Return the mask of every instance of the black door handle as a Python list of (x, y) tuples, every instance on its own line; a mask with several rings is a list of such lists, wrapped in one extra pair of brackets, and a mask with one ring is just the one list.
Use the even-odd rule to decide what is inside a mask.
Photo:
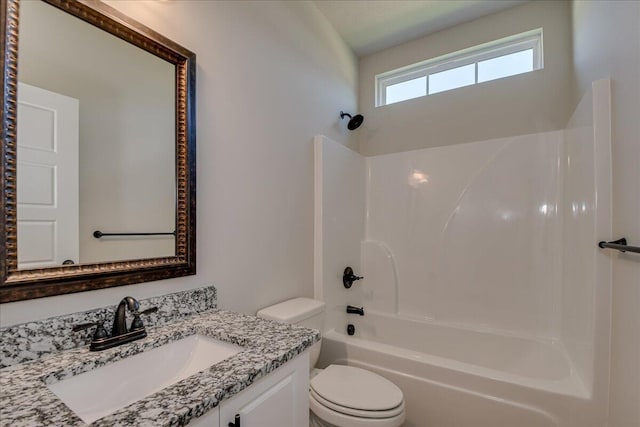
[(63, 261), (62, 265), (72, 265), (76, 263), (74, 261), (70, 259), (67, 259)]
[(230, 422), (228, 423), (228, 427), (241, 427), (240, 420), (240, 415), (238, 414), (235, 415), (235, 420), (234, 422)]

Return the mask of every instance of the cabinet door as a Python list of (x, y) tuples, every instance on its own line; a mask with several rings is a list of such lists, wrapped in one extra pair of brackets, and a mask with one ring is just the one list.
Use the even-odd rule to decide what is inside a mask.
[(309, 425), (308, 392), (308, 352), (305, 352), (240, 393), (227, 401), (223, 401), (220, 407), (220, 422), (221, 427), (233, 426), (236, 415), (240, 415), (240, 427), (300, 427)]

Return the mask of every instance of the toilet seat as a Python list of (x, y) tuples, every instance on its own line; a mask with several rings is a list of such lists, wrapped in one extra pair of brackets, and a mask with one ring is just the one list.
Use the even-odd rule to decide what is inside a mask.
[(339, 365), (331, 365), (313, 378), (310, 383), (310, 409), (319, 417), (337, 426), (364, 426), (397, 427), (403, 423), (405, 416), (405, 406), (402, 392), (396, 385), (375, 373), (355, 367)]
[(381, 418), (391, 418), (403, 413), (405, 408), (404, 401), (399, 405), (394, 408), (387, 410), (374, 411), (366, 410), (361, 410), (338, 405), (323, 398), (312, 389), (310, 391), (310, 397), (316, 400), (318, 403), (327, 408), (345, 415), (361, 418), (371, 418), (376, 419)]

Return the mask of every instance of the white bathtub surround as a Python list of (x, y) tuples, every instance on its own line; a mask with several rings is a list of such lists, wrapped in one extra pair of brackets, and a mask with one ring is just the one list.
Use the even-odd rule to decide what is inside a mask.
[[(325, 139), (317, 138), (316, 178), (323, 183), (316, 195), (316, 266), (316, 286), (334, 315), (320, 364), (337, 361), (374, 370), (400, 385), (407, 396), (407, 425), (435, 425), (488, 425), (598, 426), (605, 425), (609, 358), (610, 254), (597, 248), (597, 241), (611, 239), (610, 158), (610, 82), (598, 81), (582, 101), (565, 130), (398, 153), (365, 158)], [(356, 272), (366, 278), (349, 289), (344, 289), (339, 278), (346, 262), (352, 262), (356, 243), (362, 260)], [(363, 178), (354, 173), (365, 163), (366, 199), (361, 205), (341, 203), (346, 191), (355, 202)], [(365, 317), (343, 314), (345, 304), (364, 305)], [(355, 338), (344, 334), (347, 322), (356, 325)], [(360, 223), (364, 223), (365, 231), (359, 236), (349, 224)], [(330, 177), (337, 171), (342, 174), (332, 187)]]
[[(561, 217), (557, 213), (559, 195), (559, 163), (563, 133), (559, 131), (371, 157), (367, 159), (368, 168), (367, 241), (385, 242), (397, 267), (398, 307), (396, 314), (421, 319), (429, 319), (535, 336), (550, 336), (558, 328), (560, 292)], [(362, 302), (366, 305), (375, 300), (378, 290), (389, 286), (385, 283), (376, 283), (374, 289), (365, 278), (362, 288), (369, 291)]]
[[(354, 294), (342, 286), (342, 275), (345, 267), (352, 266), (356, 275), (361, 275), (360, 245), (365, 229), (364, 215), (365, 199), (365, 158), (342, 145), (338, 144), (323, 136), (316, 136), (314, 141), (315, 159), (315, 200), (316, 212), (315, 216), (314, 263), (314, 290), (315, 298), (326, 302), (326, 319), (325, 328), (333, 329), (345, 325), (346, 315), (344, 305), (358, 302), (350, 299)], [(351, 290), (359, 288), (357, 283)], [(323, 284), (333, 284), (328, 287)]]
[(560, 336), (572, 362), (587, 388), (597, 400), (605, 402), (608, 397), (608, 369), (609, 363), (612, 271), (611, 260), (615, 251), (596, 249), (594, 242), (613, 240), (616, 236), (612, 235), (611, 104), (611, 84), (609, 80), (601, 80), (594, 83), (592, 90), (587, 93), (577, 107), (565, 130), (565, 150), (566, 172), (564, 176), (563, 239), (566, 243), (563, 248), (562, 295), (563, 305)]

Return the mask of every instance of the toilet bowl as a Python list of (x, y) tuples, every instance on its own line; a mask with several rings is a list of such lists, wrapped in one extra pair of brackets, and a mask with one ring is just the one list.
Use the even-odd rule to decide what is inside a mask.
[[(310, 368), (313, 372), (310, 381), (309, 399), (310, 411), (310, 425), (315, 427), (400, 427), (405, 420), (405, 405), (402, 391), (392, 382), (377, 374), (367, 370), (350, 366), (338, 365), (330, 365), (323, 370), (313, 368), (319, 357), (321, 341), (312, 346), (310, 353)], [(263, 309), (257, 312), (257, 317), (313, 328), (322, 331), (325, 304), (321, 301), (305, 298), (296, 298)]]

